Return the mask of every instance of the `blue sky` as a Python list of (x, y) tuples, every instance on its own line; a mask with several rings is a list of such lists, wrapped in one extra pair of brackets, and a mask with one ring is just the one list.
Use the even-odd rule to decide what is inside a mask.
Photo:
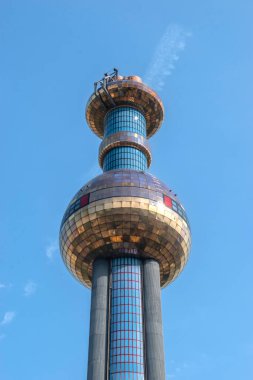
[(141, 75), (156, 87), (164, 103), (166, 116), (163, 126), (151, 140), (153, 162), (150, 170), (178, 194), (188, 212), (193, 234), (192, 252), (186, 268), (179, 278), (162, 292), (167, 380), (239, 380), (251, 380), (253, 375), (252, 290), (252, 215), (253, 211), (252, 192), (252, 132), (253, 110), (252, 105), (253, 29), (252, 22), (253, 2), (248, 0), (216, 0), (205, 2), (198, 0), (119, 1), (39, 0), (7, 1), (0, 2), (0, 119), (1, 129), (0, 308), (0, 380), (69, 380), (86, 378), (90, 292), (73, 279), (62, 263), (58, 249), (58, 234), (61, 218), (70, 199), (84, 183), (99, 173), (97, 158), (99, 140), (87, 127), (84, 116), (85, 104), (93, 89), (93, 82), (101, 78), (104, 72), (116, 66), (123, 75)]

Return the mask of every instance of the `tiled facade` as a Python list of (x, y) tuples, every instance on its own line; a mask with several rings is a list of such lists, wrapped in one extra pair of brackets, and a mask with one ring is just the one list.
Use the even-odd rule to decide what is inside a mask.
[[(161, 309), (147, 314), (146, 305), (160, 305), (160, 288), (165, 286), (175, 279), (185, 266), (191, 246), (191, 236), (189, 223), (184, 209), (176, 195), (157, 178), (146, 172), (151, 162), (151, 154), (148, 140), (159, 128), (163, 119), (163, 105), (156, 93), (149, 88), (137, 77), (121, 77), (115, 75), (104, 77), (89, 100), (86, 109), (86, 116), (89, 126), (102, 140), (99, 150), (99, 163), (104, 173), (90, 181), (80, 189), (68, 206), (62, 221), (60, 235), (60, 243), (63, 260), (71, 273), (85, 285), (92, 288), (95, 295), (92, 299), (91, 324), (88, 370), (88, 380), (144, 380), (148, 379), (165, 380), (161, 323), (156, 322), (161, 319)], [(145, 324), (156, 327), (157, 331), (145, 331)], [(96, 267), (96, 280), (93, 284), (93, 267)], [(149, 289), (150, 283), (156, 289), (154, 295)], [(97, 322), (104, 326), (99, 334)], [(152, 344), (160, 349), (152, 353)], [(148, 358), (155, 358), (154, 363), (147, 363)], [(100, 279), (104, 285), (99, 288)], [(160, 357), (156, 356), (160, 352)]]
[(112, 270), (111, 311), (110, 338), (110, 380), (133, 379), (144, 380), (144, 350), (143, 329), (142, 280), (142, 261), (138, 259), (129, 258), (116, 258), (112, 260)]

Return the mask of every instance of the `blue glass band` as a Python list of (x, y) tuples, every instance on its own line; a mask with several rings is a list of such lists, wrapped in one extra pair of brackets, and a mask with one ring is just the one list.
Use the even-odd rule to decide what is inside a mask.
[(108, 112), (105, 118), (104, 133), (104, 138), (112, 134), (122, 131), (128, 131), (133, 132), (146, 137), (146, 122), (145, 118), (142, 113), (135, 109), (131, 107), (119, 107), (115, 108)]
[(144, 380), (144, 361), (143, 338), (143, 318), (142, 295), (141, 264), (141, 260), (130, 257), (128, 258), (120, 258), (112, 259), (112, 279), (111, 302), (110, 342), (110, 355), (109, 380)]
[(144, 171), (147, 170), (147, 159), (144, 153), (133, 147), (124, 146), (114, 148), (108, 152), (105, 156), (103, 163), (103, 171), (118, 169), (127, 169), (140, 170)]

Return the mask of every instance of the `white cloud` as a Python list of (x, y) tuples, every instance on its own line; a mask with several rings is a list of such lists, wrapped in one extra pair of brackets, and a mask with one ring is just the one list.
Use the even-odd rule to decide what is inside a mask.
[(12, 311), (8, 311), (7, 313), (6, 311), (1, 322), (0, 321), (0, 325), (3, 325), (1, 326), (5, 325), (10, 324), (13, 320), (16, 314), (16, 313)]
[(5, 288), (6, 288), (6, 285), (2, 283), (0, 283), (0, 289)]
[(81, 175), (80, 180), (83, 184), (84, 181), (84, 183), (88, 181), (101, 174), (102, 174), (102, 171), (97, 162), (98, 161), (94, 161), (92, 165), (90, 167), (88, 171)]
[(186, 43), (186, 39), (192, 34), (184, 30), (184, 28), (178, 25), (169, 25), (160, 40), (155, 51), (153, 58), (144, 78), (144, 82), (156, 90), (160, 90), (164, 87), (166, 79), (172, 72), (174, 70), (176, 61), (179, 59), (179, 54), (185, 49)]
[(54, 241), (50, 243), (46, 248), (46, 256), (51, 260), (53, 259), (55, 254), (58, 249), (58, 245), (56, 241)]
[(24, 294), (26, 297), (30, 297), (30, 296), (34, 295), (37, 289), (37, 284), (32, 281), (28, 281), (24, 287)]

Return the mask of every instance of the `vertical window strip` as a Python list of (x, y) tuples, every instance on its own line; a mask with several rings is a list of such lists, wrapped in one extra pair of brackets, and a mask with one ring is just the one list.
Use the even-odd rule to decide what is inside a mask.
[(111, 304), (110, 349), (110, 380), (118, 380), (127, 379), (144, 380), (144, 363), (142, 309), (142, 292), (141, 269), (141, 260), (133, 258), (118, 258), (112, 260), (112, 281)]
[(137, 133), (145, 137), (146, 137), (146, 122), (145, 118), (142, 113), (135, 109), (130, 107), (118, 107), (108, 112), (105, 119), (104, 138), (114, 133), (122, 131), (127, 131)]
[(109, 151), (106, 155), (104, 159), (103, 166), (103, 170), (106, 171), (116, 169), (126, 168), (136, 170), (140, 170), (144, 171), (147, 170), (147, 159), (144, 153), (133, 147), (116, 147)]

